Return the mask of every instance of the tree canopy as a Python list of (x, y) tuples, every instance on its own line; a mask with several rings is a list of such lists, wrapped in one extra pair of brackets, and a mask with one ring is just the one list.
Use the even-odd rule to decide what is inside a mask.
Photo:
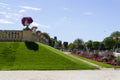
[(110, 36), (113, 37), (117, 37), (115, 38), (120, 37), (120, 32), (118, 31), (113, 32)]
[(103, 41), (104, 44), (106, 48), (113, 49), (115, 46), (115, 40), (111, 37), (106, 37)]

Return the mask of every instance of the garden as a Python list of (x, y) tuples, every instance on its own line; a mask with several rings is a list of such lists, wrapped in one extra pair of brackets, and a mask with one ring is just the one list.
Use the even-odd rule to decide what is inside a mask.
[[(112, 51), (108, 50), (104, 51), (95, 50), (90, 52), (84, 51), (80, 50), (82, 51), (74, 51), (71, 53), (77, 56), (82, 58), (83, 59), (90, 61), (94, 63), (94, 61), (100, 62), (98, 63), (104, 63), (105, 65), (108, 64), (110, 65), (106, 67), (113, 67), (111, 66), (115, 67), (118, 66), (116, 67), (120, 66), (120, 56), (115, 56)], [(96, 63), (97, 62), (95, 62), (95, 63)]]

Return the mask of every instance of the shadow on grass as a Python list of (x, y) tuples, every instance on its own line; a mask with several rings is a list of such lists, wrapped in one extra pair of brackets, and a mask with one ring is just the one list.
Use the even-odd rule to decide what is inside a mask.
[(16, 52), (19, 47), (19, 42), (11, 42), (11, 43), (6, 45), (5, 47), (4, 45), (0, 52), (0, 70), (4, 70), (9, 69), (13, 67), (16, 60)]
[(31, 50), (37, 51), (39, 48), (38, 44), (34, 42), (30, 42), (26, 41), (25, 44), (28, 49)]
[(13, 66), (16, 59), (15, 53), (16, 53), (14, 49), (10, 47), (6, 47), (0, 54), (0, 70), (5, 67), (8, 68), (12, 67)]

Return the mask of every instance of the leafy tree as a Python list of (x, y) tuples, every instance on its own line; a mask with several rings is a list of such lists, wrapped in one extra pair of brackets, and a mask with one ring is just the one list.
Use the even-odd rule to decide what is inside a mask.
[(101, 42), (100, 45), (100, 50), (106, 50), (105, 46), (103, 42)]
[(45, 33), (42, 33), (46, 39), (50, 39), (50, 37), (48, 33), (44, 32)]
[(77, 47), (75, 48), (80, 50), (84, 48), (83, 42), (84, 44), (83, 40), (78, 38), (79, 39), (77, 39), (73, 42), (75, 45)]
[(63, 45), (66, 51), (68, 48), (68, 42), (63, 42)]
[(45, 33), (41, 33), (44, 37), (44, 43), (45, 43), (49, 44), (50, 38), (49, 34), (44, 32)]
[(115, 48), (119, 48), (120, 46), (120, 32), (118, 31), (113, 32), (110, 36), (114, 38), (113, 39), (115, 40)]
[(111, 37), (106, 37), (103, 41), (104, 44), (106, 48), (111, 49), (113, 49), (115, 45), (115, 40)]
[(74, 43), (70, 43), (69, 46), (69, 47), (70, 50), (74, 50), (75, 48), (75, 44)]
[(94, 41), (93, 43), (92, 41), (92, 45), (95, 50), (98, 50), (100, 47), (100, 42), (98, 41)]
[(117, 37), (115, 38), (120, 37), (120, 32), (118, 31), (113, 32), (110, 36), (113, 37)]
[(53, 38), (50, 38), (49, 45), (52, 47), (54, 47), (55, 41)]
[(62, 41), (59, 40), (58, 43), (58, 49), (62, 49)]
[(57, 41), (57, 36), (56, 37), (55, 35), (54, 40)]
[(91, 40), (89, 40), (89, 41), (85, 43), (85, 46), (90, 50), (92, 50), (93, 46), (92, 45), (93, 41)]
[(59, 48), (59, 44), (57, 40), (57, 39), (56, 35), (54, 38), (55, 43), (54, 44), (54, 48), (58, 49)]

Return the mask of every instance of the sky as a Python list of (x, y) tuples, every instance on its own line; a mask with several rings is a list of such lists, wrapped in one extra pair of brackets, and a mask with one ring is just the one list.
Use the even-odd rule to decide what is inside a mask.
[(32, 26), (36, 26), (39, 28), (36, 30), (39, 30), (43, 32), (47, 32), (51, 37), (57, 36), (57, 39), (60, 40), (65, 41), (72, 42), (76, 39), (79, 38), (86, 42), (86, 41), (90, 40), (97, 41), (103, 41), (105, 37), (111, 36), (110, 35), (111, 33), (115, 31), (120, 31), (120, 0), (0, 0), (0, 30), (21, 30), (24, 28), (25, 28), (21, 23), (21, 19), (24, 17), (32, 17), (32, 18), (34, 22), (30, 25), (30, 29)]

